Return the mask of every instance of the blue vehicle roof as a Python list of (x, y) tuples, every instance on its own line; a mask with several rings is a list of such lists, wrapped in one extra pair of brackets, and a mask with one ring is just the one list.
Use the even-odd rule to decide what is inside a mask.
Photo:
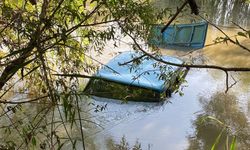
[[(99, 69), (95, 75), (96, 77), (111, 81), (128, 85), (151, 89), (158, 92), (163, 92), (168, 88), (166, 83), (164, 79), (160, 79), (159, 75), (161, 74), (161, 70), (165, 67), (166, 69), (165, 74), (177, 71), (179, 67), (168, 65), (161, 63), (159, 64), (161, 65), (155, 65), (160, 63), (155, 60), (151, 59), (147, 57), (143, 57), (139, 60), (142, 61), (137, 65), (133, 65), (133, 61), (125, 65), (121, 65), (143, 55), (144, 54), (140, 54), (133, 51), (128, 51), (120, 54), (111, 60), (105, 65), (100, 69)], [(183, 64), (183, 61), (177, 58), (168, 56), (161, 56), (162, 59), (166, 61), (179, 64)], [(171, 80), (171, 76), (168, 78)]]
[(162, 34), (161, 32), (162, 28), (166, 25), (161, 24), (157, 24), (152, 27), (151, 31), (151, 35), (149, 39), (150, 44), (165, 48), (171, 48), (183, 50), (195, 49), (199, 49), (204, 47), (207, 32), (208, 24), (207, 22), (203, 21), (204, 22), (189, 24), (182, 24), (170, 25)]

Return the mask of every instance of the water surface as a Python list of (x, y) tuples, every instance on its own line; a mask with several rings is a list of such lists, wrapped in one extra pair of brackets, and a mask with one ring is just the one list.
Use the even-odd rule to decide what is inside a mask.
[[(183, 90), (184, 96), (176, 94), (163, 103), (140, 103), (130, 102), (127, 104), (122, 104), (117, 101), (101, 98), (95, 98), (94, 102), (101, 105), (108, 104), (107, 109), (103, 112), (96, 115), (103, 119), (99, 122), (104, 125), (105, 130), (100, 130), (90, 137), (97, 138), (96, 144), (102, 144), (101, 149), (110, 149), (104, 144), (111, 139), (119, 142), (124, 135), (131, 146), (137, 139), (142, 145), (143, 149), (152, 149), (156, 150), (171, 149), (179, 150), (188, 149), (210, 149), (216, 138), (219, 134), (222, 128), (216, 125), (202, 125), (198, 123), (202, 116), (209, 115), (213, 116), (230, 126), (233, 132), (240, 129), (238, 143), (238, 149), (248, 149), (250, 146), (250, 102), (249, 98), (250, 94), (250, 82), (249, 73), (230, 73), (230, 84), (237, 82), (225, 95), (226, 86), (225, 77), (225, 73), (217, 70), (199, 69), (192, 69), (186, 77), (187, 85)], [(210, 46), (217, 37), (224, 36), (216, 28), (209, 26), (206, 43), (207, 47), (189, 54), (183, 52), (171, 50), (161, 50), (162, 54), (178, 56), (187, 61), (198, 64), (212, 64), (227, 67), (250, 67), (250, 53), (230, 43), (222, 43)], [(233, 21), (245, 28), (249, 28), (250, 22), (248, 18), (250, 14), (250, 5), (244, 5), (238, 1), (234, 0), (230, 1), (216, 0), (209, 1), (199, 1), (202, 14), (207, 13), (209, 20), (218, 25), (232, 38), (241, 30), (232, 25)], [(158, 7), (177, 7), (181, 3), (174, 1), (157, 0)], [(116, 52), (112, 51), (107, 51), (106, 55), (102, 56), (100, 60), (109, 61)], [(248, 39), (237, 37), (241, 44), (250, 47), (250, 40)], [(219, 148), (224, 148), (226, 135), (224, 135), (218, 147)], [(130, 47), (125, 44), (119, 49), (114, 50), (121, 51), (128, 50)]]
[[(250, 146), (250, 80), (250, 73), (230, 73), (230, 85), (236, 83), (225, 95), (225, 73), (217, 70), (199, 69), (191, 69), (186, 78), (187, 82), (184, 85), (183, 91), (184, 95), (182, 97), (177, 93), (172, 95), (172, 97), (163, 102), (158, 103), (129, 102), (123, 105), (121, 101), (95, 97), (91, 98), (83, 97), (81, 102), (82, 110), (91, 110), (81, 112), (82, 118), (95, 122), (87, 124), (83, 129), (85, 134), (87, 149), (110, 150), (109, 143), (112, 141), (119, 142), (124, 135), (127, 141), (132, 146), (138, 140), (142, 145), (143, 149), (158, 150), (164, 150), (168, 149), (181, 150), (185, 149), (196, 150), (210, 149), (216, 138), (219, 134), (222, 128), (216, 124), (212, 123), (208, 124), (200, 124), (199, 122), (202, 116), (209, 115), (215, 117), (230, 127), (233, 134), (237, 130), (238, 139), (237, 141), (238, 149), (248, 149)], [(172, 55), (196, 64), (210, 64), (219, 65), (227, 67), (250, 67), (250, 53), (230, 43), (222, 43), (210, 46), (218, 36), (223, 36), (218, 30), (211, 26), (209, 26), (206, 42), (207, 47), (190, 53), (186, 53), (182, 51), (166, 50), (162, 49), (161, 53), (165, 55)], [(245, 28), (250, 29), (250, 5), (244, 5), (238, 0), (201, 0), (199, 3), (202, 15), (207, 14), (209, 20), (217, 24), (231, 37), (235, 39), (234, 35), (241, 30), (233, 26), (231, 20)], [(114, 48), (112, 44), (108, 45), (102, 55), (92, 56), (103, 63), (107, 63), (111, 59), (119, 52), (123, 51), (132, 50), (131, 46), (126, 44), (133, 41), (126, 37), (123, 41), (127, 43), (120, 43), (119, 48)], [(167, 0), (156, 0), (156, 7), (161, 8), (168, 7), (175, 8), (180, 5), (180, 2)], [(39, 112), (44, 109), (41, 105), (29, 104), (21, 109), (28, 110), (27, 116), (32, 120), (32, 113)], [(73, 138), (80, 140), (81, 138), (79, 125), (69, 132)], [(237, 37), (241, 44), (250, 47), (250, 39)], [(97, 105), (107, 105), (107, 108), (101, 112), (95, 112), (93, 108)], [(67, 136), (63, 126), (58, 126), (58, 136)], [(0, 134), (0, 140), (11, 139), (17, 135)], [(6, 118), (1, 118), (1, 125), (7, 125), (12, 123)], [(218, 148), (223, 148), (225, 144), (225, 135), (224, 133)], [(185, 14), (178, 20), (183, 20), (187, 17), (188, 21), (192, 21), (192, 16)], [(63, 149), (71, 149), (70, 143), (66, 143)], [(19, 98), (23, 95), (11, 95), (11, 97)], [(56, 113), (54, 117), (60, 120), (60, 115)], [(20, 114), (13, 115), (14, 119), (20, 117)], [(77, 142), (78, 149), (81, 149), (81, 143)], [(47, 121), (51, 120), (52, 113), (48, 116)], [(95, 106), (87, 105), (91, 102), (95, 103)], [(63, 112), (62, 107), (58, 108)], [(22, 97), (27, 97), (27, 94)]]

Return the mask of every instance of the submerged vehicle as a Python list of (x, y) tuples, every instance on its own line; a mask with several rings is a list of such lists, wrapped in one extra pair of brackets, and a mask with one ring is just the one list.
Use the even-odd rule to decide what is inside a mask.
[(166, 25), (160, 24), (153, 25), (149, 39), (149, 44), (163, 48), (168, 48), (182, 50), (190, 50), (203, 48), (205, 43), (208, 25), (208, 23), (204, 21), (203, 22), (188, 24), (182, 24), (170, 25), (162, 34), (161, 32), (162, 28)]
[[(164, 64), (146, 56), (147, 55), (137, 53), (133, 51), (128, 51), (120, 54), (108, 62), (106, 65), (102, 66), (88, 83), (84, 91), (88, 95), (92, 95), (100, 97), (110, 98), (114, 99), (138, 101), (151, 102), (155, 102), (160, 101), (164, 99), (170, 95), (175, 89), (178, 85), (178, 79), (183, 78), (187, 74), (187, 69), (175, 66), (168, 65)], [(162, 60), (178, 64), (183, 64), (184, 62), (178, 58), (167, 56), (159, 56)]]

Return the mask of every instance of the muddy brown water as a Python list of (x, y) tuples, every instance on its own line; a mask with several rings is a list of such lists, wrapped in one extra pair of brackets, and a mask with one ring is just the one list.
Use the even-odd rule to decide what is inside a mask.
[[(111, 138), (118, 143), (124, 135), (131, 147), (137, 139), (142, 145), (143, 149), (163, 150), (174, 149), (172, 150), (195, 149), (210, 149), (222, 129), (216, 125), (202, 125), (198, 123), (201, 116), (208, 115), (214, 116), (229, 126), (234, 134), (238, 129), (243, 132), (237, 132), (238, 138), (237, 145), (239, 149), (249, 149), (250, 143), (250, 73), (244, 73), (234, 72), (230, 73), (230, 85), (236, 83), (225, 95), (226, 86), (225, 77), (225, 73), (217, 70), (201, 69), (191, 69), (186, 78), (188, 86), (183, 89), (184, 95), (182, 96), (175, 94), (165, 102), (161, 103), (140, 103), (130, 102), (127, 104), (120, 104), (119, 102), (102, 98), (94, 98), (96, 103), (101, 104), (108, 104), (107, 109), (99, 117), (104, 118), (104, 130), (100, 130), (91, 136), (96, 140), (97, 149), (109, 149), (109, 146), (104, 146)], [(213, 45), (215, 38), (224, 35), (210, 24), (208, 31), (205, 47), (189, 54), (183, 52), (172, 50), (161, 50), (162, 55), (168, 55), (177, 56), (185, 60), (198, 64), (210, 64), (228, 67), (250, 67), (250, 53), (235, 45), (230, 43), (222, 43)], [(215, 12), (208, 12), (212, 15), (209, 19), (220, 26), (224, 32), (234, 39), (236, 34), (241, 30), (231, 24), (233, 23), (226, 21), (232, 19), (249, 30), (249, 20), (244, 17), (249, 16), (250, 5), (244, 6), (238, 17), (235, 13), (241, 5), (236, 1), (227, 2), (216, 0), (213, 5), (217, 8)], [(112, 51), (107, 51), (107, 55), (103, 56), (101, 60), (109, 61), (117, 52), (128, 50), (131, 48), (125, 44), (121, 47)], [(250, 40), (242, 37), (237, 37), (241, 44), (250, 48)], [(224, 135), (218, 145), (218, 148), (224, 148), (226, 144), (226, 136)], [(212, 5), (210, 1), (201, 2), (204, 9), (206, 5)], [(158, 1), (158, 3), (165, 3), (166, 1)], [(177, 1), (174, 5), (179, 5)], [(230, 134), (229, 139), (233, 138)]]
[[(183, 97), (177, 93), (172, 95), (172, 97), (161, 103), (128, 102), (127, 104), (122, 104), (121, 101), (94, 97), (91, 98), (83, 97), (81, 103), (83, 110), (92, 109), (90, 105), (86, 105), (86, 101), (92, 102), (98, 105), (103, 105), (107, 104), (107, 108), (103, 112), (95, 113), (94, 111), (82, 112), (82, 117), (89, 120), (96, 122), (96, 124), (89, 124), (83, 130), (85, 134), (87, 149), (105, 150), (109, 150), (111, 142), (119, 143), (123, 136), (131, 147), (137, 140), (141, 143), (143, 150), (181, 150), (185, 149), (196, 150), (201, 150), (210, 149), (215, 140), (222, 130), (221, 126), (214, 123), (205, 125), (198, 123), (202, 116), (209, 115), (215, 117), (230, 127), (229, 143), (232, 138), (232, 134), (237, 134), (237, 143), (238, 149), (248, 150), (250, 146), (250, 73), (244, 73), (234, 72), (230, 73), (230, 85), (236, 83), (225, 95), (225, 73), (217, 70), (201, 69), (191, 69), (186, 78), (187, 82), (183, 86)], [(166, 55), (176, 56), (186, 61), (192, 62), (196, 64), (210, 64), (228, 67), (250, 67), (250, 53), (231, 43), (221, 43), (211, 46), (205, 46), (204, 48), (190, 53), (186, 53), (182, 51), (168, 50), (161, 49), (161, 54)], [(232, 25), (228, 20), (232, 20), (240, 24), (245, 28), (250, 29), (249, 19), (245, 19), (250, 15), (250, 5), (242, 5), (236, 0), (227, 1), (219, 0), (210, 0), (205, 1), (199, 1), (203, 12), (208, 12), (211, 21), (220, 25), (224, 32), (234, 39), (234, 37), (240, 30)], [(102, 55), (92, 55), (97, 59), (103, 63), (107, 62), (120, 52), (124, 51), (131, 50), (131, 46), (125, 43), (121, 43), (118, 48), (112, 47), (112, 44), (108, 45)], [(206, 45), (212, 45), (216, 37), (223, 36), (216, 28), (209, 26), (206, 42)], [(156, 7), (175, 7), (181, 4), (175, 1), (157, 0)], [(81, 138), (79, 127), (73, 129), (70, 133), (76, 140)], [(242, 37), (237, 37), (241, 44), (250, 47), (250, 40)], [(219, 149), (225, 147), (226, 137), (224, 134), (218, 145)], [(25, 109), (36, 112), (38, 111), (39, 106), (35, 107), (30, 103)], [(58, 128), (58, 135), (63, 137), (67, 134), (62, 126)], [(70, 143), (66, 143), (62, 149), (71, 149)], [(10, 123), (8, 119), (2, 119), (1, 124)], [(0, 140), (13, 137), (0, 135)], [(81, 143), (77, 142), (77, 149), (81, 149)], [(125, 38), (124, 41), (128, 42), (132, 42), (129, 38)], [(55, 116), (58, 118), (59, 114), (55, 112)]]

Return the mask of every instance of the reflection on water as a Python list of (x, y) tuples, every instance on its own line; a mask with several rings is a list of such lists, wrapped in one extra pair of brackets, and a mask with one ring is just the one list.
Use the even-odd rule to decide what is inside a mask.
[[(207, 77), (207, 71), (192, 71), (187, 78), (189, 82), (189, 87), (184, 90), (185, 95), (183, 97), (176, 95), (169, 99), (170, 103), (166, 102), (160, 105), (157, 103), (154, 104), (129, 102), (128, 104), (121, 104), (118, 102), (114, 103), (113, 101), (108, 102), (108, 109), (102, 114), (99, 114), (107, 116), (102, 118), (111, 119), (110, 123), (106, 124), (106, 129), (96, 136), (98, 137), (100, 135), (113, 138), (118, 142), (124, 134), (128, 142), (133, 144), (136, 140), (138, 138), (141, 143), (143, 148), (146, 149), (150, 145), (152, 149), (156, 149), (156, 150), (165, 148), (168, 149), (184, 149), (188, 144), (185, 137), (187, 133), (192, 133), (190, 122), (190, 117), (191, 119), (194, 113), (200, 110), (199, 104), (197, 102), (199, 95), (196, 93), (203, 94), (208, 94), (216, 90), (217, 86), (213, 86), (212, 78)], [(209, 89), (205, 90), (204, 88), (196, 88), (194, 87), (204, 86)], [(98, 103), (103, 102), (99, 100)], [(198, 74), (200, 76), (194, 76)], [(201, 86), (201, 82), (203, 83)]]
[(210, 149), (215, 142), (215, 140), (223, 129), (224, 127), (214, 121), (209, 121), (202, 123), (201, 121), (204, 116), (212, 116), (216, 118), (225, 124), (228, 128), (223, 134), (218, 144), (217, 149), (224, 149), (226, 145), (226, 137), (229, 136), (229, 144), (231, 143), (233, 134), (237, 136), (237, 149), (244, 150), (249, 149), (250, 145), (249, 136), (250, 138), (250, 126), (246, 117), (246, 114), (240, 109), (236, 95), (221, 93), (217, 92), (209, 98), (201, 97), (199, 100), (203, 108), (203, 112), (198, 115), (193, 124), (195, 131), (193, 135), (189, 137), (189, 149), (191, 150)]
[[(250, 14), (250, 4), (244, 3), (244, 1), (242, 0), (196, 0), (200, 9), (200, 14), (209, 17), (209, 20), (216, 24), (226, 26), (230, 26), (232, 25), (232, 21), (244, 27), (249, 27), (250, 25), (250, 18), (249, 20)], [(175, 8), (180, 7), (180, 5), (184, 2), (182, 1), (162, 0), (155, 0), (156, 2), (156, 7), (161, 8)], [(190, 11), (188, 8), (188, 15), (182, 17), (190, 17)]]
[[(111, 138), (119, 142), (124, 134), (129, 144), (133, 144), (138, 138), (141, 143), (144, 150), (149, 147), (154, 150), (169, 149), (181, 150), (186, 149), (210, 149), (216, 138), (221, 131), (221, 127), (214, 125), (201, 125), (197, 123), (200, 117), (207, 115), (212, 115), (231, 127), (234, 131), (242, 129), (237, 135), (239, 136), (238, 144), (238, 148), (246, 150), (249, 146), (250, 102), (248, 97), (250, 97), (250, 82), (249, 73), (230, 73), (230, 84), (237, 83), (233, 88), (229, 90), (229, 94), (224, 94), (225, 88), (225, 76), (224, 72), (213, 70), (201, 70), (191, 70), (187, 77), (188, 87), (184, 89), (184, 96), (174, 95), (168, 100), (172, 103), (164, 103), (161, 105), (154, 105), (150, 108), (147, 103), (137, 103), (129, 102), (129, 104), (121, 104), (107, 101), (109, 109), (105, 111), (105, 115), (101, 115), (104, 120), (111, 120), (105, 123), (105, 129), (93, 136), (98, 139), (103, 138), (109, 139)], [(210, 64), (219, 65), (227, 67), (250, 67), (250, 53), (230, 43), (219, 43), (202, 49), (189, 54), (182, 52), (171, 50), (160, 50), (164, 54), (178, 56), (188, 61), (198, 64)], [(250, 23), (248, 17), (250, 13), (250, 6), (246, 4), (242, 4), (240, 1), (234, 0), (227, 1), (223, 0), (208, 0), (204, 1), (199, 1), (202, 13), (206, 12), (213, 22), (225, 26), (231, 25), (232, 20), (241, 25), (249, 28)], [(217, 37), (224, 36), (218, 30), (210, 26), (208, 30), (206, 45), (212, 44)], [(158, 7), (175, 7), (181, 4), (177, 1), (157, 0)], [(235, 40), (235, 36), (240, 30), (236, 28), (223, 27), (222, 29), (231, 37)], [(250, 48), (250, 39), (237, 37), (240, 43)], [(225, 146), (225, 140), (226, 132), (221, 141), (219, 147)], [(112, 57), (104, 57), (106, 62)], [(105, 140), (100, 140), (100, 143), (105, 143)], [(109, 51), (107, 54), (114, 53)], [(117, 51), (123, 51), (122, 48)], [(96, 103), (100, 103), (99, 99)], [(232, 132), (228, 134), (236, 134)]]
[[(97, 105), (107, 105), (107, 108), (102, 112), (95, 112), (94, 106), (88, 105), (88, 98), (83, 97), (81, 104), (83, 110), (89, 110), (81, 114), (84, 119), (96, 122), (96, 124), (85, 122), (84, 131), (88, 149), (93, 149), (102, 150), (109, 149), (106, 145), (110, 139), (119, 142), (124, 134), (127, 142), (132, 146), (138, 138), (141, 143), (144, 150), (149, 147), (154, 150), (171, 149), (177, 150), (190, 149), (209, 149), (221, 130), (221, 127), (214, 124), (198, 124), (199, 118), (205, 115), (212, 115), (231, 127), (233, 131), (240, 130), (236, 133), (229, 132), (229, 134), (238, 134), (238, 149), (246, 149), (249, 147), (250, 125), (250, 73), (231, 73), (233, 78), (230, 77), (230, 85), (235, 79), (238, 83), (229, 90), (229, 94), (224, 94), (225, 88), (225, 73), (213, 70), (201, 70), (197, 69), (190, 71), (186, 78), (188, 83), (188, 87), (184, 89), (184, 96), (174, 95), (166, 101), (162, 103), (142, 103), (130, 102), (127, 104), (122, 104), (118, 101), (95, 97), (89, 102), (93, 102)], [(250, 53), (243, 50), (236, 46), (231, 44), (222, 43), (210, 46), (187, 55), (183, 52), (179, 52), (168, 50), (161, 50), (162, 54), (176, 55), (186, 60), (199, 64), (210, 64), (221, 65), (229, 67), (250, 67)], [(231, 24), (229, 20), (233, 20), (241, 25), (246, 27), (250, 25), (249, 21), (247, 17), (250, 13), (250, 6), (240, 3), (240, 0), (200, 0), (201, 8), (202, 12), (207, 12), (213, 22), (223, 25)], [(104, 63), (111, 59), (119, 51), (130, 50), (129, 46), (124, 45), (121, 49), (110, 51), (110, 48), (96, 59), (100, 60)], [(216, 37), (223, 35), (214, 28), (209, 26), (206, 45), (211, 44)], [(29, 105), (22, 109), (28, 112), (31, 121), (33, 119), (31, 113), (42, 111), (40, 106)], [(169, 6), (174, 7), (179, 5), (178, 1), (160, 0), (156, 0), (162, 7)], [(0, 143), (14, 137), (19, 138), (14, 131), (13, 133), (8, 135), (0, 133)], [(70, 133), (74, 139), (80, 139), (80, 128), (77, 124)], [(230, 36), (234, 36), (239, 30), (235, 28), (222, 28)], [(58, 122), (58, 133), (62, 137), (66, 136), (64, 127)], [(239, 41), (245, 46), (250, 47), (250, 43), (249, 39), (239, 38)], [(0, 118), (1, 126), (10, 124), (9, 118)], [(70, 143), (64, 145), (64, 149), (70, 149)], [(220, 147), (225, 145), (225, 139), (222, 138)], [(77, 143), (78, 149), (81, 149), (81, 142)], [(47, 121), (51, 121), (51, 116), (47, 116)], [(18, 119), (20, 114), (15, 114), (14, 117)], [(55, 114), (56, 117), (59, 121), (59, 114)], [(69, 123), (66, 127), (70, 127)]]

